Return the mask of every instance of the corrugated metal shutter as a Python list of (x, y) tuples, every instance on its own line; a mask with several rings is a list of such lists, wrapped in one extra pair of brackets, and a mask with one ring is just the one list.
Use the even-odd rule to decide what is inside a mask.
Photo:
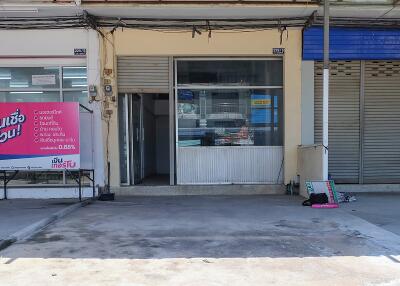
[(363, 158), (363, 175), (364, 183), (400, 183), (400, 62), (394, 61), (368, 61), (365, 65), (365, 96), (364, 135)]
[[(329, 173), (337, 183), (358, 183), (359, 173), (360, 129), (360, 61), (332, 61), (330, 67), (330, 83), (329, 106)], [(315, 113), (314, 130), (315, 143), (322, 144), (322, 106), (323, 78), (323, 67), (321, 62), (315, 62), (315, 80), (314, 84), (315, 88), (314, 109)]]
[(169, 92), (169, 57), (147, 57), (125, 56), (120, 56), (117, 58), (118, 92), (144, 92), (165, 93)]

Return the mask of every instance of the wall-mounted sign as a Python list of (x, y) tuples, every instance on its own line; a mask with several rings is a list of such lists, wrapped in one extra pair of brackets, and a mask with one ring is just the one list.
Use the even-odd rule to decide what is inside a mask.
[(86, 48), (75, 48), (74, 51), (74, 55), (86, 55)]
[(36, 170), (45, 169), (49, 170), (80, 169), (80, 136), (79, 104), (76, 102), (53, 102), (51, 103), (0, 103), (0, 170)]
[(274, 55), (280, 55), (285, 54), (285, 48), (273, 48), (272, 51)]
[(55, 85), (56, 83), (56, 78), (54, 74), (50, 74), (46, 75), (32, 75), (32, 85), (36, 85), (40, 86), (47, 85)]

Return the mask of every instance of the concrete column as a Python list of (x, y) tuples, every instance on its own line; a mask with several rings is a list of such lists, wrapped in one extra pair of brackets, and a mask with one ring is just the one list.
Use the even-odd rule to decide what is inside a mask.
[[(93, 116), (94, 138), (93, 138), (95, 178), (96, 183), (100, 186), (104, 186), (105, 182), (105, 178), (104, 174), (105, 170), (104, 162), (102, 121), (101, 112), (101, 102), (94, 102), (90, 104), (90, 108), (94, 111)], [(88, 85), (95, 85), (99, 91), (101, 89), (100, 84), (101, 84), (100, 80), (101, 76), (100, 67), (100, 58), (99, 41), (98, 37), (97, 32), (88, 29), (87, 34), (87, 73)]]

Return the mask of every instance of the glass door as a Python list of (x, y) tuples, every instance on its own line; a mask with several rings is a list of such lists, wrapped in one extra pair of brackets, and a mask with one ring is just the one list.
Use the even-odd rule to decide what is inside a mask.
[(142, 106), (142, 97), (137, 94), (132, 94), (131, 101), (131, 108), (130, 117), (131, 125), (130, 129), (131, 133), (130, 140), (131, 138), (131, 161), (130, 159), (131, 164), (130, 168), (131, 172), (131, 180), (130, 184), (132, 185), (141, 183), (143, 176), (142, 152), (143, 148), (143, 144), (142, 123), (143, 125), (142, 114), (143, 109)]

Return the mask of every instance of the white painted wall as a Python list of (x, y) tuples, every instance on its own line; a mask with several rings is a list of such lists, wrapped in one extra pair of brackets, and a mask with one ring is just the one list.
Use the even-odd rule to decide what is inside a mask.
[(90, 31), (83, 29), (74, 29), (58, 30), (4, 30), (0, 31), (1, 38), (0, 53), (0, 57), (23, 56), (38, 56), (47, 57), (74, 56), (74, 48), (87, 48), (88, 43), (87, 39)]
[[(4, 30), (0, 31), (0, 66), (37, 66), (60, 65), (70, 65), (79, 64), (86, 65), (88, 70), (88, 85), (95, 84), (100, 91), (101, 76), (100, 69), (100, 52), (98, 35), (95, 31), (83, 29), (67, 29), (65, 30)], [(95, 178), (96, 182), (99, 186), (104, 186), (105, 182), (104, 167), (103, 137), (102, 133), (101, 110), (101, 103), (95, 102), (89, 106), (94, 112), (94, 130), (93, 134)], [(63, 195), (70, 197), (70, 191), (51, 188), (40, 188), (40, 191), (30, 188), (22, 189), (25, 191), (19, 191), (17, 197), (39, 197), (57, 198)], [(74, 56), (74, 48), (84, 48), (88, 51), (86, 56)], [(15, 193), (17, 189), (11, 191)]]

